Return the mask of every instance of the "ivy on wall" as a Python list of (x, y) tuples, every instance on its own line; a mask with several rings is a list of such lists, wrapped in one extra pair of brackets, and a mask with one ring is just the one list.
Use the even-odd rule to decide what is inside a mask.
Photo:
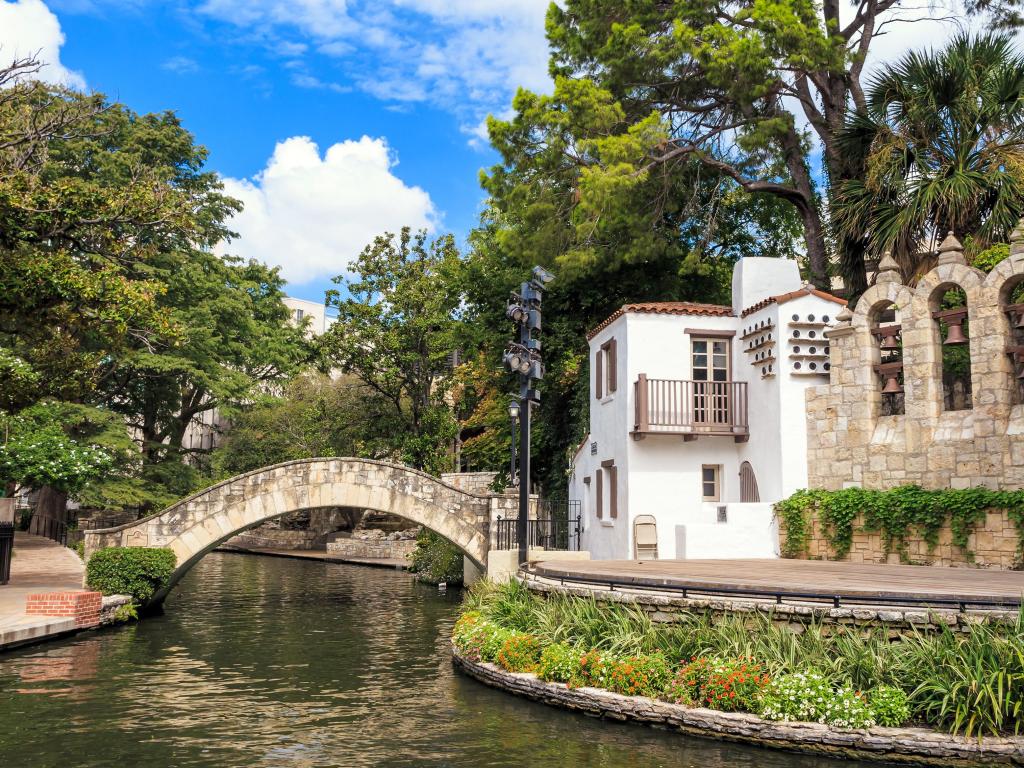
[(814, 515), (821, 521), (823, 533), (837, 558), (844, 558), (851, 548), (857, 516), (861, 515), (862, 531), (881, 534), (887, 551), (904, 555), (907, 537), (916, 535), (925, 541), (930, 551), (937, 545), (940, 532), (945, 524), (950, 526), (953, 543), (964, 552), (969, 562), (974, 559), (969, 547), (969, 536), (986, 518), (986, 510), (1005, 509), (1018, 532), (1018, 556), (1024, 553), (1024, 490), (998, 491), (982, 487), (961, 489), (925, 490), (913, 484), (886, 490), (850, 488), (837, 491), (801, 490), (773, 505), (785, 538), (782, 557), (795, 558), (806, 554)]

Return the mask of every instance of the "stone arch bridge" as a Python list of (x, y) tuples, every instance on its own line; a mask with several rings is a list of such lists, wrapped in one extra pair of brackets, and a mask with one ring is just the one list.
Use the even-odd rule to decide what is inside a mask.
[(237, 534), (281, 515), (301, 510), (328, 507), (345, 507), (372, 510), (396, 515), (434, 531), (455, 544), (476, 567), (485, 572), (490, 544), (490, 522), (495, 514), (515, 515), (515, 498), (494, 494), (481, 495), (463, 491), (424, 472), (385, 462), (352, 458), (318, 458), (287, 462), (241, 475), (203, 490), (150, 517), (118, 527), (85, 531), (84, 540), (86, 560), (97, 549), (113, 546), (166, 547), (177, 555), (177, 565), (167, 589), (153, 599), (159, 603), (179, 579), (208, 552)]

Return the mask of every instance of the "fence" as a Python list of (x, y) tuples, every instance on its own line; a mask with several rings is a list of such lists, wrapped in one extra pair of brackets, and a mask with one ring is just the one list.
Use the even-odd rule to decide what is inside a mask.
[[(549, 550), (579, 551), (582, 526), (579, 501), (551, 500), (534, 500), (527, 528), (528, 546)], [(500, 550), (510, 550), (518, 548), (517, 528), (518, 518), (503, 519), (500, 515), (495, 522), (495, 547)]]

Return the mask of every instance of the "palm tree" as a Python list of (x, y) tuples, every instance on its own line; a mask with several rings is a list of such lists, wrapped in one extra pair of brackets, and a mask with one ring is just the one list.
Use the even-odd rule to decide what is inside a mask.
[(995, 33), (975, 36), (960, 33), (941, 51), (913, 52), (878, 72), (868, 85), (868, 112), (851, 118), (840, 138), (843, 151), (865, 169), (862, 178), (842, 183), (830, 201), (836, 236), (865, 241), (869, 252), (877, 256), (889, 249), (908, 276), (914, 275), (919, 253), (932, 251), (949, 230), (962, 240), (970, 235), (980, 248), (1005, 239), (1024, 211), (1024, 59), (1017, 53), (1009, 37)]

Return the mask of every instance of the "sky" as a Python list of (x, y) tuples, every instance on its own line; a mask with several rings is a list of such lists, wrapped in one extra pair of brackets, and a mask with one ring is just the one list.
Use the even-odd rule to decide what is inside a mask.
[[(245, 202), (245, 209), (230, 224), (240, 235), (224, 251), (281, 267), (289, 295), (321, 302), (331, 282), (375, 235), (407, 225), (436, 233), (452, 230), (461, 240), (477, 222), (483, 200), (478, 173), (498, 160), (486, 139), (486, 115), (507, 116), (517, 86), (549, 92), (544, 19), (547, 0), (0, 0), (0, 58), (39, 53), (46, 79), (104, 93), (138, 112), (173, 110), (209, 153), (208, 167), (222, 174), (227, 192)], [(892, 59), (910, 46), (942, 40), (955, 21), (897, 26), (875, 46), (875, 62)], [(935, 14), (933, 7), (903, 12), (911, 17)]]

